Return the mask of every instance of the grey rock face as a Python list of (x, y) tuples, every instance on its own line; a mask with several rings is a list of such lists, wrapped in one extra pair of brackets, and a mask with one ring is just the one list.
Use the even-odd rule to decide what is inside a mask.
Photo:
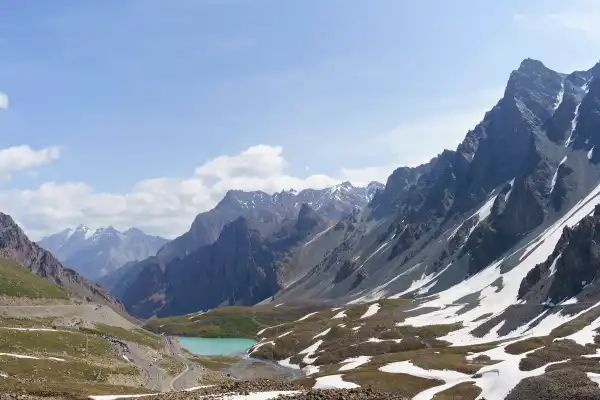
[[(423, 293), (431, 294), (462, 282), (466, 278), (478, 273), (519, 245), (529, 236), (555, 221), (600, 182), (600, 172), (595, 164), (594, 140), (600, 137), (593, 118), (600, 113), (600, 107), (595, 98), (599, 80), (593, 81), (593, 70), (563, 74), (554, 72), (537, 61), (527, 59), (510, 75), (504, 95), (457, 147), (456, 151), (445, 151), (426, 164), (413, 168), (400, 167), (389, 177), (385, 187), (360, 214), (351, 231), (340, 225), (343, 235), (340, 243), (331, 244), (332, 249), (297, 286), (279, 293), (282, 301), (308, 295), (328, 298), (353, 297), (384, 286), (387, 293), (404, 292), (414, 281), (429, 277), (436, 277)], [(511, 260), (502, 268), (509, 269), (514, 265)], [(356, 286), (358, 271), (364, 274)]]
[(553, 252), (544, 263), (537, 265), (527, 276), (521, 284), (519, 294), (522, 298), (527, 294), (531, 297), (538, 293), (530, 294), (528, 292), (539, 287), (542, 281), (548, 282), (544, 290), (547, 298), (546, 302), (556, 304), (563, 300), (576, 296), (588, 285), (596, 281), (600, 276), (600, 205), (597, 205), (593, 215), (584, 218), (573, 228), (565, 228)]
[(150, 261), (145, 261), (146, 265), (127, 289), (122, 294), (121, 299), (131, 313), (144, 317), (155, 315), (164, 316), (188, 313), (221, 305), (252, 305), (273, 295), (281, 288), (282, 276), (288, 275), (293, 267), (294, 252), (299, 251), (310, 238), (327, 227), (327, 221), (307, 205), (302, 205), (296, 219), (285, 221), (275, 233), (264, 235), (260, 230), (262, 223), (255, 219), (240, 217), (225, 226), (216, 242), (163, 265), (157, 257)]
[(185, 255), (201, 247), (215, 242), (219, 236), (224, 226), (241, 216), (261, 221), (263, 234), (278, 228), (279, 223), (285, 219), (295, 218), (302, 205), (306, 204), (323, 217), (333, 221), (338, 220), (355, 208), (365, 206), (377, 192), (383, 190), (383, 185), (377, 182), (372, 182), (365, 187), (355, 187), (348, 181), (333, 187), (320, 190), (308, 189), (298, 192), (294, 190), (284, 191), (270, 195), (262, 191), (248, 192), (230, 189), (214, 209), (200, 214), (195, 219), (189, 231), (164, 246), (157, 255), (161, 261), (167, 262), (176, 257)]

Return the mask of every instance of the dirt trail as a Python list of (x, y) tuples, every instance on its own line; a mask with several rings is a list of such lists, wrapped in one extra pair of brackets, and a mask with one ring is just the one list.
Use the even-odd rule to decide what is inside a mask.
[(28, 305), (20, 305), (0, 306), (0, 315), (4, 317), (19, 318), (53, 318), (55, 325), (74, 327), (74, 326), (91, 327), (97, 323), (102, 323), (108, 325), (130, 329), (136, 328), (137, 326), (107, 306), (88, 303), (83, 304)]

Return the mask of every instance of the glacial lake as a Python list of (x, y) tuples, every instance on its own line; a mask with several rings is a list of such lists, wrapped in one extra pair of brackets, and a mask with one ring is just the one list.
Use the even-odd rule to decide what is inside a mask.
[(232, 355), (241, 354), (254, 345), (256, 341), (249, 339), (225, 338), (208, 338), (186, 337), (178, 337), (178, 340), (181, 347), (196, 355), (212, 356), (219, 355)]

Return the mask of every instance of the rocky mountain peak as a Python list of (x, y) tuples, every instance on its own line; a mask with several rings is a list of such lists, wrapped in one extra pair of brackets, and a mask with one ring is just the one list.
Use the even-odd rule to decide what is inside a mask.
[(141, 230), (137, 228), (133, 227), (124, 231), (123, 234), (128, 236), (139, 235), (145, 235), (145, 233)]
[(297, 220), (295, 226), (297, 230), (304, 231), (308, 231), (312, 229), (325, 221), (323, 217), (322, 217), (316, 212), (308, 205), (303, 203), (299, 212)]
[(540, 61), (535, 59), (529, 58), (525, 58), (520, 64), (518, 70), (523, 72), (530, 73), (538, 73), (542, 72), (551, 71)]
[(589, 70), (588, 71), (591, 75), (591, 76), (595, 78), (600, 77), (600, 62), (598, 62)]

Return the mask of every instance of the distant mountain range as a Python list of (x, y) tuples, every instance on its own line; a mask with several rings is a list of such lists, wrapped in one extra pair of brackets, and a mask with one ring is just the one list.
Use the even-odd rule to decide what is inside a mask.
[(111, 227), (92, 230), (83, 224), (74, 229), (67, 229), (58, 233), (45, 238), (39, 241), (39, 245), (49, 251), (66, 266), (75, 270), (94, 282), (115, 271), (128, 262), (142, 260), (155, 255), (168, 240), (159, 237), (147, 235), (139, 229), (133, 228), (121, 232)]

